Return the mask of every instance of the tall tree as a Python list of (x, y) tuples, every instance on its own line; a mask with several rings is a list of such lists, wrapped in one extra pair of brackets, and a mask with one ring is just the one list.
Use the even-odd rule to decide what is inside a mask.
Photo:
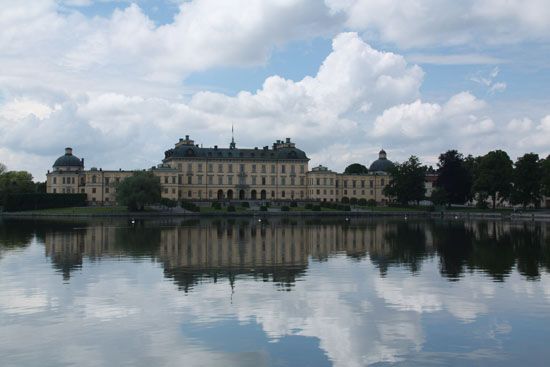
[(480, 158), (476, 170), (476, 177), (474, 183), (474, 191), (478, 196), (478, 200), (488, 197), (492, 198), (492, 208), (496, 208), (497, 200), (501, 201), (510, 197), (513, 175), (513, 163), (506, 152), (500, 150), (496, 150), (488, 153)]
[(417, 202), (425, 198), (425, 187), (424, 182), (425, 178), (426, 168), (420, 164), (419, 159), (415, 156), (411, 156), (407, 161), (401, 164), (396, 164), (394, 168), (390, 171), (391, 177), (389, 184), (384, 189), (384, 194), (389, 197), (392, 198), (401, 204), (406, 205), (410, 202)]
[(144, 209), (145, 205), (157, 203), (161, 200), (161, 190), (160, 179), (151, 172), (135, 172), (134, 175), (125, 179), (118, 184), (116, 193), (117, 201), (120, 205), (125, 205), (130, 211), (140, 211)]
[(7, 169), (5, 165), (1, 163), (0, 164), (0, 175), (2, 175)]
[(437, 186), (445, 191), (447, 198), (449, 204), (462, 204), (470, 199), (472, 184), (472, 174), (466, 165), (463, 155), (455, 150), (449, 150), (439, 156), (438, 169), (438, 177), (436, 183)]
[(517, 204), (522, 204), (524, 208), (530, 204), (540, 207), (542, 176), (542, 165), (538, 155), (539, 154), (529, 153), (518, 158), (515, 164), (513, 182), (512, 201)]
[(347, 174), (364, 174), (368, 173), (368, 171), (367, 167), (358, 163), (355, 163), (348, 165), (345, 169), (344, 173)]

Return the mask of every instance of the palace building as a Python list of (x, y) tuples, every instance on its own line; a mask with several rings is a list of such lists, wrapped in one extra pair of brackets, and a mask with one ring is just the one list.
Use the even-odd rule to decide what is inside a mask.
[[(321, 165), (309, 171), (308, 165), (309, 159), (304, 151), (297, 148), (290, 138), (275, 141), (271, 146), (258, 147), (245, 149), (237, 148), (233, 138), (228, 148), (217, 147), (202, 148), (186, 135), (185, 139), (180, 139), (172, 149), (167, 150), (161, 164), (148, 170), (160, 178), (162, 197), (174, 200), (227, 200), (312, 201), (340, 201), (344, 198), (351, 198), (371, 200), (381, 203), (388, 201), (382, 191), (389, 181), (388, 171), (393, 167), (393, 163), (387, 159), (386, 152), (382, 150), (378, 159), (371, 164), (367, 174), (353, 174), (337, 173)], [(121, 170), (85, 169), (84, 160), (74, 156), (71, 148), (66, 148), (65, 154), (57, 159), (53, 165), (53, 170), (47, 172), (47, 193), (85, 193), (90, 204), (110, 205), (116, 203), (116, 187), (119, 182), (132, 175), (135, 171)]]

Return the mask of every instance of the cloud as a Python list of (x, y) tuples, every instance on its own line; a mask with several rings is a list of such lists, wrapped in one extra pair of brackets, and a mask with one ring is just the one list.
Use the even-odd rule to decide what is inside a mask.
[(506, 61), (499, 58), (491, 56), (478, 54), (413, 54), (406, 56), (409, 61), (421, 64), (448, 65), (493, 65), (502, 63)]
[(497, 0), (458, 1), (423, 0), (405, 3), (397, 0), (350, 0), (346, 1), (326, 0), (327, 4), (335, 14), (344, 13), (347, 19), (346, 24), (353, 29), (361, 29), (377, 37), (385, 42), (392, 42), (403, 48), (409, 48), (438, 45), (453, 46), (471, 44), (485, 45), (508, 44), (524, 41), (547, 41), (550, 33), (550, 11), (545, 0), (532, 0), (526, 1), (514, 0), (503, 3)]

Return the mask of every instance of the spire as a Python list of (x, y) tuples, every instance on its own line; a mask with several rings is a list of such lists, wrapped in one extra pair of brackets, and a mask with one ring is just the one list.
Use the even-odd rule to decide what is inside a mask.
[(234, 139), (234, 127), (232, 123), (232, 137), (230, 145), (230, 149), (235, 149), (236, 145)]

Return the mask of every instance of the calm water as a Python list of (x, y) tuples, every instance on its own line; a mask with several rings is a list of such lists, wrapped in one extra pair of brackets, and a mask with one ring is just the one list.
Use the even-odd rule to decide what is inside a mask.
[(550, 223), (520, 223), (481, 221), (409, 221), (393, 219), (328, 220), (208, 220), (184, 221), (145, 221), (131, 225), (126, 221), (58, 221), (0, 220), (0, 357), (2, 366), (306, 366), (425, 365), (482, 366), (549, 366), (550, 360)]

